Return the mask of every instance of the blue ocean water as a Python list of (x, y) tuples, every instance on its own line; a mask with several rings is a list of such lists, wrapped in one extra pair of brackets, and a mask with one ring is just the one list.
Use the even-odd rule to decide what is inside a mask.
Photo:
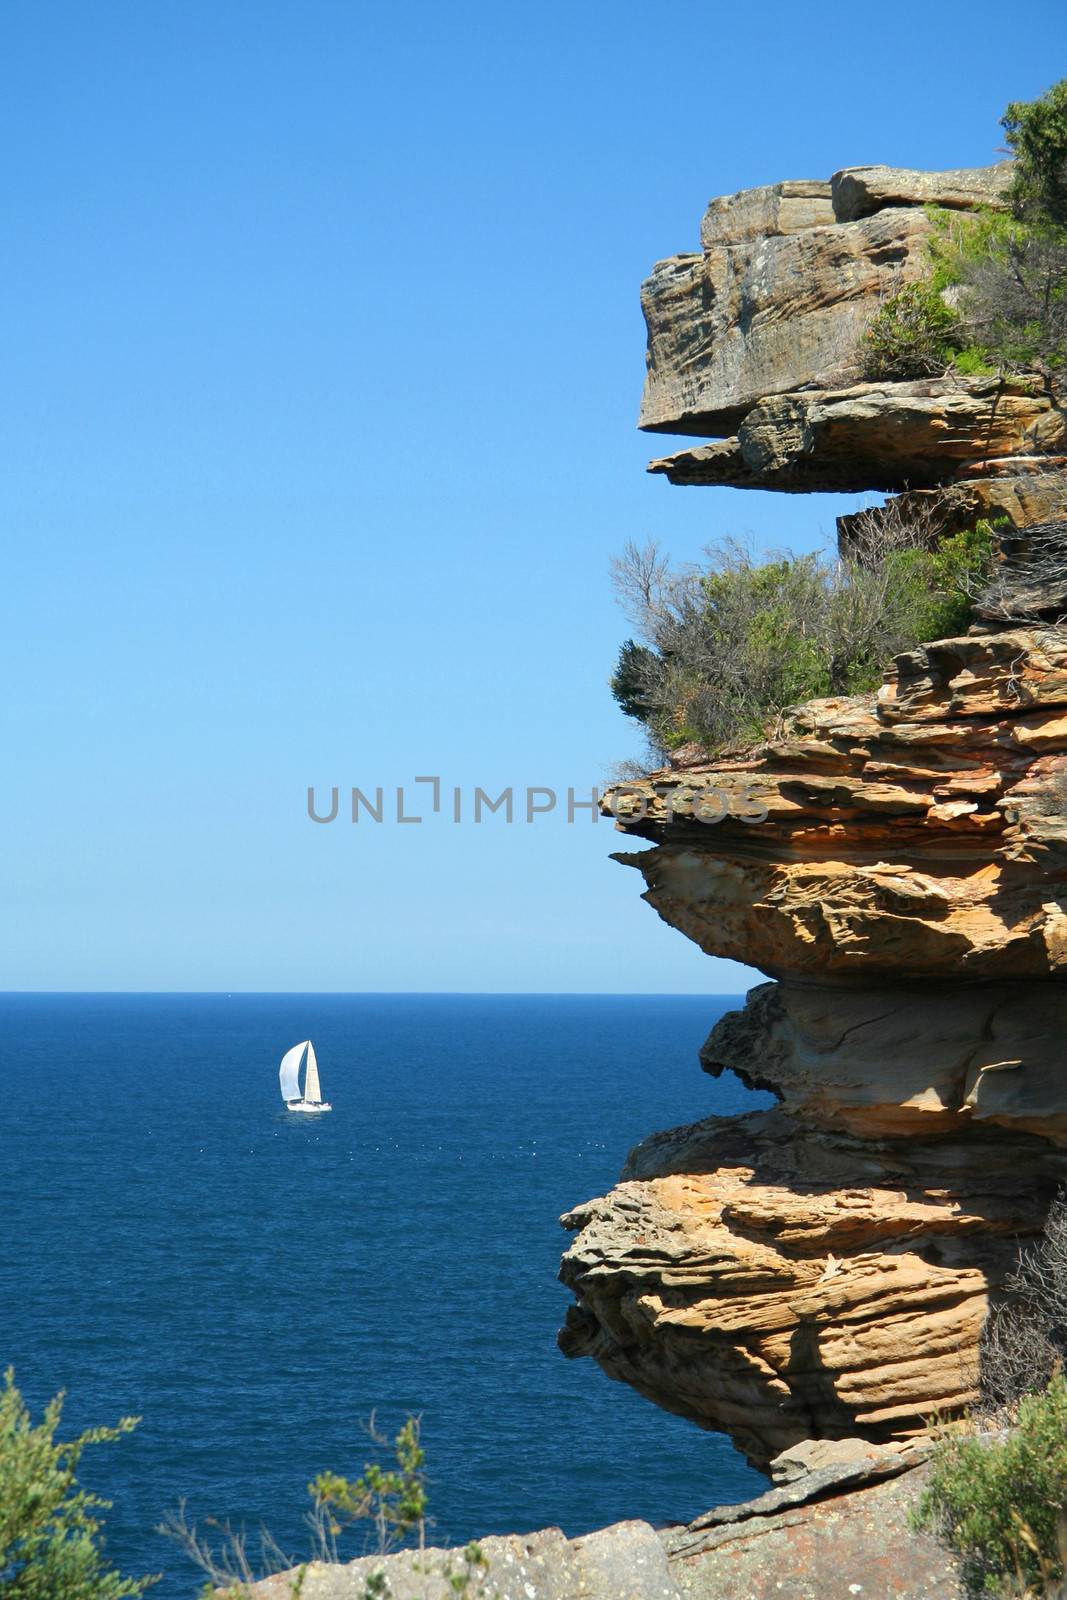
[[(185, 1496), (192, 1514), (268, 1524), (287, 1550), (303, 1553), (307, 1481), (323, 1467), (354, 1473), (368, 1456), (364, 1418), (394, 1433), (408, 1412), (421, 1413), (436, 1537), (448, 1541), (557, 1524), (573, 1535), (630, 1515), (665, 1522), (759, 1492), (766, 1485), (723, 1440), (659, 1410), (585, 1361), (566, 1362), (554, 1344), (569, 1298), (555, 1278), (565, 1240), (558, 1213), (610, 1187), (630, 1146), (654, 1130), (766, 1103), (733, 1080), (714, 1082), (699, 1071), (697, 1047), (732, 999), (668, 997), (0, 995), (0, 1027), (6, 1082), (0, 1125), (0, 1352), (35, 1411), (55, 1389), (66, 1388), (65, 1433), (130, 1412), (144, 1417), (135, 1435), (85, 1457), (83, 1479), (113, 1500), (108, 1549), (125, 1571), (163, 1571), (159, 1600), (195, 1595), (199, 1577), (154, 1525)], [(277, 1064), (284, 1047), (311, 1035), (332, 1114), (309, 1119), (286, 1114), (278, 1095)]]

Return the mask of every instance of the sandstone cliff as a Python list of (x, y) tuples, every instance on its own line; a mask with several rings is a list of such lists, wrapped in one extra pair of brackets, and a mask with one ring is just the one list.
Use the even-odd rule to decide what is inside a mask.
[[(706, 1071), (730, 1070), (779, 1097), (774, 1111), (657, 1133), (631, 1153), (618, 1187), (562, 1219), (576, 1234), (561, 1271), (576, 1300), (560, 1338), (567, 1355), (586, 1355), (666, 1408), (728, 1433), (759, 1466), (802, 1439), (902, 1440), (973, 1400), (980, 1324), (1020, 1241), (1037, 1232), (1067, 1163), (1067, 529), (1064, 410), (1043, 376), (864, 384), (849, 367), (861, 328), (883, 296), (918, 273), (930, 224), (923, 205), (998, 205), (1005, 169), (929, 174), (867, 168), (838, 173), (830, 183), (787, 183), (712, 202), (704, 221), (702, 254), (661, 262), (644, 291), (650, 358), (641, 423), (652, 430), (720, 437), (652, 464), (674, 482), (787, 489), (880, 488), (935, 499), (947, 528), (993, 511), (1010, 519), (997, 576), (970, 632), (898, 656), (878, 694), (799, 706), (762, 748), (655, 773), (613, 800), (620, 830), (653, 846), (615, 858), (641, 872), (650, 905), (709, 954), (749, 963), (772, 979), (715, 1028), (702, 1053)], [(765, 820), (702, 821), (699, 799), (705, 787), (754, 797)]]

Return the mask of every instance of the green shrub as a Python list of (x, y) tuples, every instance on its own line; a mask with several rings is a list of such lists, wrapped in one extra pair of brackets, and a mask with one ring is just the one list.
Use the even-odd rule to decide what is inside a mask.
[(960, 633), (970, 622), (973, 600), (991, 563), (992, 533), (987, 523), (938, 541), (929, 518), (908, 523), (894, 503), (858, 518), (850, 558), (833, 560), (814, 554), (755, 563), (745, 548), (729, 543), (713, 552), (710, 567), (674, 573), (652, 547), (630, 548), (616, 565), (616, 585), (647, 643), (626, 640), (611, 682), (620, 707), (645, 726), (655, 750), (665, 753), (693, 741), (713, 751), (759, 739), (785, 708), (807, 699), (869, 691), (879, 685), (887, 659), (915, 644)]
[(927, 208), (936, 230), (929, 245), (926, 275), (885, 302), (866, 330), (857, 353), (866, 378), (908, 380), (945, 372), (950, 367), (968, 376), (1034, 370), (1058, 377), (1067, 369), (1067, 80), (1060, 81), (1037, 101), (1012, 103), (1001, 120), (1015, 161), (1007, 191), (1008, 212), (985, 208), (973, 213)]
[(1026, 1396), (1020, 1403), (1017, 1423), (1003, 1441), (984, 1441), (976, 1436), (947, 1435), (936, 1447), (929, 1481), (918, 1510), (917, 1523), (940, 1534), (958, 1555), (971, 1594), (1019, 1593), (1016, 1584), (1047, 1584), (1062, 1574), (1056, 1528), (1067, 1499), (1067, 1380), (1061, 1375), (1053, 1378), (1044, 1394)]
[(330, 1538), (337, 1539), (344, 1530), (360, 1522), (370, 1521), (377, 1531), (379, 1552), (384, 1552), (400, 1542), (414, 1530), (421, 1530), (425, 1523), (427, 1499), (424, 1465), (425, 1453), (420, 1441), (420, 1426), (417, 1418), (409, 1417), (392, 1443), (396, 1464), (392, 1469), (373, 1461), (365, 1464), (363, 1474), (353, 1481), (333, 1472), (321, 1473), (307, 1488), (317, 1509), (327, 1514)]
[(962, 345), (962, 332), (959, 318), (930, 283), (920, 282), (908, 285), (886, 300), (867, 328), (861, 347), (862, 370), (868, 380), (907, 380), (944, 374)]
[(958, 303), (960, 348), (951, 357), (956, 370), (980, 373), (1042, 369), (1062, 371), (1067, 361), (1067, 228), (1042, 220), (986, 210), (968, 214), (934, 209), (930, 213), (935, 230), (929, 245), (930, 270), (929, 287), (941, 293), (951, 289)]
[(54, 1436), (61, 1420), (62, 1394), (48, 1402), (41, 1421), (35, 1425), (8, 1368), (0, 1396), (0, 1596), (5, 1600), (114, 1600), (142, 1594), (155, 1578), (124, 1579), (105, 1559), (100, 1519), (94, 1514), (111, 1503), (78, 1488), (76, 1475), (81, 1455), (87, 1446), (116, 1440), (136, 1427), (138, 1418), (123, 1417), (116, 1426), (91, 1428), (72, 1441), (57, 1442)]

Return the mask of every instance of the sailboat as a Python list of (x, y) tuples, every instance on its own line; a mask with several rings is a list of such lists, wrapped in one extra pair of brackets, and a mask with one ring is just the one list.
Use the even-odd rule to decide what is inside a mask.
[[(322, 1100), (317, 1062), (313, 1045), (309, 1039), (291, 1048), (282, 1058), (279, 1075), (282, 1097), (289, 1111), (300, 1112), (324, 1112), (332, 1109), (330, 1103)], [(304, 1091), (300, 1093), (300, 1070), (305, 1051), (307, 1056)]]

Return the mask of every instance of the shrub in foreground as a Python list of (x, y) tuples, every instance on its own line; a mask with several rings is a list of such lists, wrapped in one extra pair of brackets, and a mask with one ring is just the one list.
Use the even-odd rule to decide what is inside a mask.
[(1040, 1594), (1064, 1573), (1060, 1547), (1063, 1511), (1067, 1501), (1067, 1382), (1062, 1373), (1053, 1378), (1044, 1394), (1030, 1394), (1020, 1402), (1016, 1424), (1002, 1441), (949, 1434), (937, 1446), (928, 1483), (917, 1514), (917, 1523), (938, 1533), (957, 1554), (971, 1594)]
[(86, 1446), (114, 1441), (135, 1428), (138, 1418), (124, 1417), (115, 1426), (91, 1428), (72, 1441), (56, 1442), (55, 1435), (61, 1419), (62, 1394), (48, 1402), (41, 1421), (35, 1425), (8, 1368), (0, 1396), (0, 1596), (5, 1600), (114, 1600), (141, 1595), (155, 1578), (124, 1578), (106, 1560), (98, 1510), (108, 1509), (110, 1503), (77, 1487), (77, 1468)]
[[(203, 1533), (187, 1520), (184, 1505), (158, 1529), (176, 1542), (208, 1579), (205, 1597), (220, 1589), (231, 1600), (246, 1600), (252, 1584), (265, 1576), (296, 1568), (288, 1586), (291, 1600), (300, 1600), (310, 1562), (336, 1563), (371, 1553), (382, 1558), (406, 1545), (425, 1551), (427, 1524), (427, 1486), (419, 1419), (410, 1415), (392, 1442), (376, 1430), (372, 1416), (366, 1431), (380, 1453), (391, 1454), (394, 1465), (378, 1459), (365, 1463), (362, 1475), (353, 1480), (332, 1472), (321, 1473), (307, 1487), (313, 1506), (306, 1519), (312, 1534), (312, 1552), (300, 1563), (285, 1554), (267, 1529), (259, 1531), (259, 1561), (253, 1559), (245, 1529), (211, 1520), (206, 1526), (214, 1532)], [(427, 1577), (441, 1578), (458, 1600), (472, 1600), (482, 1589), (488, 1565), (479, 1545), (473, 1542), (433, 1566), (420, 1561)], [(387, 1600), (391, 1591), (385, 1567), (379, 1564), (366, 1575), (360, 1600)], [(363, 1548), (342, 1552), (339, 1547), (346, 1535), (361, 1535)]]

